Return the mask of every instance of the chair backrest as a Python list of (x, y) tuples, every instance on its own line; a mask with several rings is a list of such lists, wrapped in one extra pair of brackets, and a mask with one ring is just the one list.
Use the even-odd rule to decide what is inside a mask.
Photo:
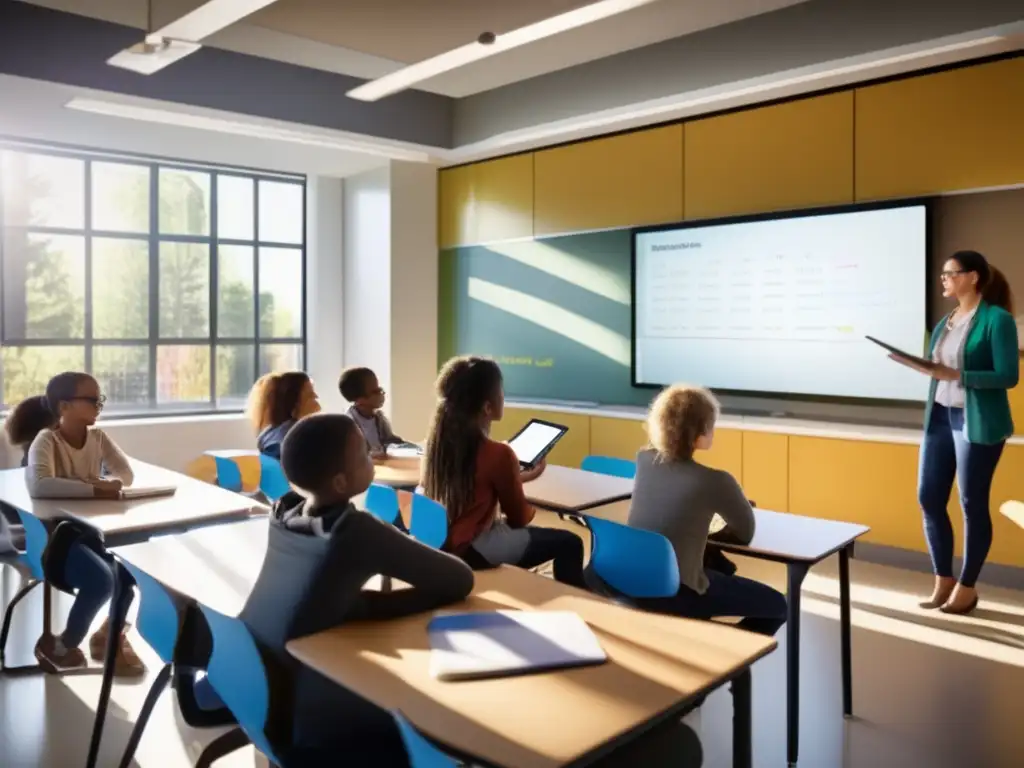
[(398, 518), (400, 513), (398, 495), (394, 488), (373, 482), (367, 490), (364, 503), (365, 509), (376, 517), (389, 524), (394, 524)]
[(139, 633), (154, 650), (165, 664), (172, 663), (180, 629), (180, 619), (178, 609), (166, 588), (159, 582), (127, 561), (121, 560), (121, 563), (132, 576), (138, 588), (140, 598), (137, 621)]
[(398, 711), (392, 713), (403, 741), (409, 761), (410, 768), (456, 768), (457, 764), (453, 759), (436, 748), (415, 729)]
[(261, 453), (259, 457), (260, 465), (260, 489), (266, 497), (272, 501), (276, 501), (291, 490), (290, 486), (279, 461)]
[(417, 540), (431, 547), (439, 549), (444, 543), (448, 534), (448, 518), (445, 506), (417, 492), (412, 499), (410, 533)]
[(265, 734), (270, 708), (270, 690), (265, 667), (256, 642), (241, 619), (228, 617), (204, 605), (199, 605), (212, 636), (212, 652), (208, 663), (207, 674), (210, 685), (234, 716), (239, 726), (257, 749), (265, 755), (271, 763), (280, 765)]
[(24, 529), (25, 541), (25, 551), (20, 560), (28, 569), (34, 579), (44, 579), (44, 570), (42, 560), (42, 554), (47, 544), (49, 535), (45, 526), (39, 518), (18, 508), (18, 514)]
[(215, 463), (217, 484), (218, 486), (234, 492), (241, 492), (243, 488), (241, 472), (237, 463), (233, 459), (217, 456), (213, 457)]
[(630, 460), (612, 457), (591, 455), (584, 458), (581, 464), (581, 469), (595, 473), (631, 479), (636, 476), (636, 463)]
[(631, 527), (597, 517), (584, 516), (593, 536), (593, 542), (590, 564), (594, 571), (604, 582), (624, 596), (635, 598), (670, 597), (678, 592), (680, 581), (677, 559), (671, 543), (660, 534)]

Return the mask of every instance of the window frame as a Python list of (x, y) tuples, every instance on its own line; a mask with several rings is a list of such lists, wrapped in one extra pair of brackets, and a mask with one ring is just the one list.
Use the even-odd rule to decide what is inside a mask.
[[(2, 178), (0, 167), (0, 347), (36, 348), (63, 347), (83, 349), (84, 370), (92, 374), (95, 348), (124, 347), (147, 350), (148, 360), (147, 400), (145, 404), (111, 404), (109, 416), (119, 419), (165, 418), (242, 413), (245, 404), (230, 396), (228, 407), (218, 407), (217, 351), (219, 347), (240, 347), (252, 350), (252, 381), (261, 375), (261, 349), (272, 344), (299, 348), (303, 370), (308, 369), (307, 300), (308, 208), (306, 175), (86, 149), (0, 138), (0, 150), (72, 159), (83, 163), (84, 204), (82, 229), (31, 225), (8, 225), (5, 219)], [(81, 338), (8, 338), (4, 278), (8, 232), (14, 230), (39, 235), (80, 237), (84, 243), (84, 326)], [(148, 251), (148, 281), (147, 336), (133, 338), (106, 338), (93, 336), (93, 248), (96, 240), (147, 242)], [(160, 250), (161, 243), (190, 243), (209, 247), (208, 337), (160, 337)], [(149, 232), (123, 232), (93, 228), (93, 163), (110, 163), (145, 167), (149, 175)], [(301, 277), (299, 336), (262, 336), (260, 332), (260, 251), (266, 247), (294, 251), (299, 256)], [(208, 235), (161, 234), (159, 216), (159, 187), (161, 169), (209, 174)], [(251, 337), (218, 337), (219, 251), (220, 245), (250, 248), (252, 253), (253, 332)], [(207, 401), (158, 403), (158, 352), (160, 347), (199, 346), (209, 349), (209, 390)], [(286, 243), (260, 240), (260, 182), (290, 183), (301, 189), (301, 243)], [(252, 240), (218, 237), (218, 182), (223, 175), (252, 181)], [(3, 403), (4, 370), (0, 359), (0, 415), (17, 403)]]

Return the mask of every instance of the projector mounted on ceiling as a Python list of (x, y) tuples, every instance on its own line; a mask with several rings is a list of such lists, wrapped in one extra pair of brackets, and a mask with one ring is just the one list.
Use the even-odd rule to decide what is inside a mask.
[(269, 5), (276, 0), (209, 0), (184, 16), (154, 31), (152, 18), (153, 8), (152, 0), (147, 3), (147, 35), (143, 41), (116, 54), (106, 62), (111, 65), (146, 75), (152, 74), (202, 48), (199, 41)]

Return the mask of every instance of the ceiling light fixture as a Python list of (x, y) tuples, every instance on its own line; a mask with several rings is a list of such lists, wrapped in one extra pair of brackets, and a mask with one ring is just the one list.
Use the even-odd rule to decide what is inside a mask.
[(447, 72), (494, 55), (659, 1), (655, 0), (601, 0), (593, 3), (502, 34), (484, 33), (474, 42), (406, 67), (357, 87), (346, 94), (351, 98), (364, 101), (375, 101)]
[(107, 116), (209, 131), (266, 140), (279, 141), (334, 150), (361, 153), (396, 160), (412, 162), (428, 162), (432, 159), (428, 153), (384, 144), (379, 144), (267, 125), (134, 105), (75, 97), (64, 106), (68, 109)]
[(185, 15), (157, 30), (153, 29), (152, 18), (153, 0), (149, 0), (147, 7), (147, 34), (144, 41), (119, 52), (106, 61), (109, 65), (133, 71), (139, 74), (150, 75), (202, 48), (199, 41), (235, 23), (241, 19), (271, 4), (277, 0), (209, 0)]

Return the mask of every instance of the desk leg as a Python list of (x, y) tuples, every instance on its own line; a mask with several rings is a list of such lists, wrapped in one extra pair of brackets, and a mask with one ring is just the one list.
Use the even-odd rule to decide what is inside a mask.
[(788, 563), (787, 568), (788, 581), (787, 596), (787, 755), (789, 766), (795, 766), (798, 760), (799, 742), (799, 683), (801, 595), (802, 583), (808, 571), (808, 565), (803, 563)]
[(111, 566), (114, 572), (114, 587), (110, 607), (107, 643), (100, 694), (97, 706), (87, 761), (86, 768), (95, 768), (103, 732), (113, 679), (119, 640), (124, 626), (125, 618), (133, 596), (133, 582), (128, 572), (116, 560)]
[(749, 668), (741, 673), (732, 683), (731, 688), (733, 699), (733, 768), (752, 768), (752, 712), (751, 673)]
[(841, 650), (843, 701), (843, 711), (845, 717), (852, 717), (852, 671), (851, 648), (851, 614), (849, 568), (849, 559), (851, 554), (852, 544), (839, 552), (840, 607), (841, 617)]

